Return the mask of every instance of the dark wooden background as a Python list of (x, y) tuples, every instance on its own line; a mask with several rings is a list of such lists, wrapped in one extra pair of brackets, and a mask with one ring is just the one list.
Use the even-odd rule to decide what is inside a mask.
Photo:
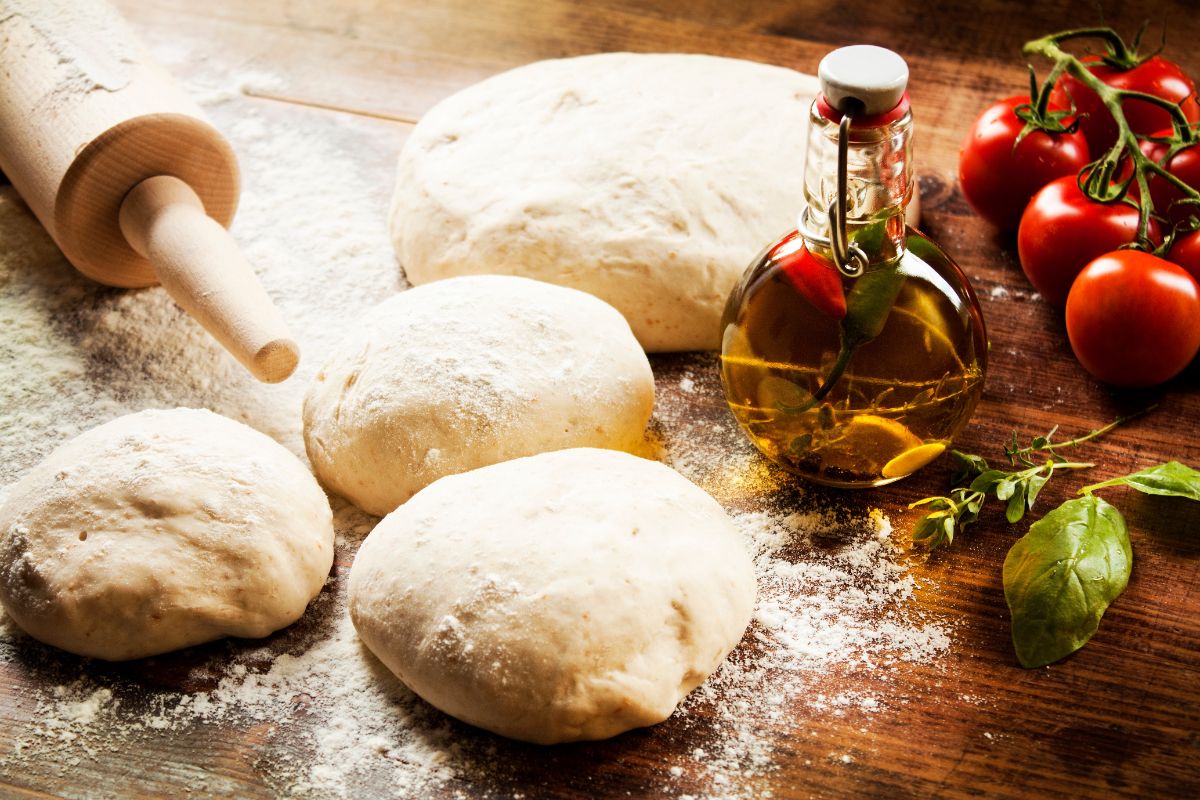
[[(810, 72), (829, 48), (861, 42), (890, 46), (909, 60), (926, 231), (955, 255), (980, 294), (992, 344), (985, 397), (958, 447), (999, 458), (999, 446), (1015, 428), (1027, 437), (1058, 425), (1066, 437), (1154, 403), (1159, 407), (1087, 449), (1095, 481), (1173, 458), (1200, 467), (1196, 420), (1200, 412), (1197, 365), (1165, 388), (1141, 392), (1116, 392), (1094, 382), (1071, 356), (1060, 314), (1031, 293), (1017, 264), (1013, 237), (997, 235), (969, 211), (954, 182), (957, 147), (969, 123), (984, 106), (1027, 85), (1021, 42), (1056, 30), (1094, 24), (1100, 14), (1127, 36), (1146, 18), (1169, 30), (1168, 55), (1200, 76), (1200, 10), (1194, 2), (836, 2), (685, 0), (439, 0), (319, 2), (315, 0), (121, 0), (119, 5), (144, 38), (177, 42), (232, 70), (258, 67), (286, 77), (283, 86), (235, 102), (298, 104), (345, 116), (381, 147), (361, 155), (365, 165), (388, 177), (397, 151), (412, 123), (441, 98), (490, 74), (537, 59), (612, 50), (701, 52), (770, 62)], [(940, 588), (919, 598), (931, 611), (958, 620), (953, 650), (936, 668), (913, 665), (897, 672), (895, 691), (918, 698), (861, 731), (852, 719), (798, 720), (779, 729), (779, 767), (764, 783), (776, 797), (1200, 796), (1200, 509), (1181, 501), (1118, 493), (1132, 536), (1136, 564), (1128, 589), (1107, 614), (1096, 638), (1079, 654), (1047, 669), (1022, 670), (1012, 655), (999, 567), (1019, 532), (991, 513), (950, 549), (915, 567)], [(505, 745), (511, 768), (502, 784), (450, 786), (467, 794), (582, 797), (655, 796), (650, 766), (695, 741), (668, 725), (601, 744), (550, 749)], [(255, 742), (235, 738), (198, 746), (165, 740), (78, 773), (48, 765), (0, 785), (0, 796), (177, 795), (168, 765), (204, 759), (227, 765), (243, 796), (269, 796), (244, 757)], [(862, 494), (814, 490), (809, 497), (846, 508), (883, 507), (903, 532), (915, 517), (906, 504), (945, 489), (948, 468), (940, 463), (901, 483)], [(20, 662), (0, 664), (0, 747), (7, 747), (32, 711), (20, 698), (31, 686)], [(661, 393), (679, 393), (678, 376), (694, 358), (656, 357)], [(727, 414), (718, 394), (701, 392), (692, 402), (697, 423)], [(1041, 500), (1043, 510), (1068, 498), (1080, 481), (1052, 481)], [(866, 754), (848, 766), (826, 758), (831, 745)], [(957, 701), (962, 694), (988, 698), (984, 704)], [(172, 674), (143, 678), (173, 686)], [(819, 739), (796, 734), (818, 725)], [(342, 553), (338, 570), (346, 569), (353, 554)]]

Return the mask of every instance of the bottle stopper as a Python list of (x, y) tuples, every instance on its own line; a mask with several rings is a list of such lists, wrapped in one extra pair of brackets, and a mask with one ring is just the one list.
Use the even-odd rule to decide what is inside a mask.
[(883, 114), (895, 108), (904, 97), (909, 74), (907, 65), (903, 58), (891, 50), (873, 45), (854, 45), (837, 49), (827, 54), (818, 65), (818, 76), (822, 93), (832, 107), (844, 113), (851, 113), (855, 116), (873, 116)]

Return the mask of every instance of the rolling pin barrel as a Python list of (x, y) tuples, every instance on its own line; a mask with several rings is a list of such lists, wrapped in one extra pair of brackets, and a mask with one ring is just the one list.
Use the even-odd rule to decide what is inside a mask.
[(200, 110), (143, 51), (115, 10), (99, 0), (0, 0), (0, 159), (1, 168), (71, 262), (82, 273), (103, 284), (133, 288), (162, 283), (175, 300), (260, 379), (271, 383), (288, 377), (298, 361), (298, 350), (280, 317), (226, 230), (238, 205), (239, 181), (236, 156)]

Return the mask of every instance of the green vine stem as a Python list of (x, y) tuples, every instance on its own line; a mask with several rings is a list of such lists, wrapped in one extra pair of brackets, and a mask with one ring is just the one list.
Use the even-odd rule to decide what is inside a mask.
[[(1062, 48), (1062, 42), (1083, 38), (1098, 38), (1104, 41), (1110, 51), (1104, 61), (1120, 68), (1129, 68), (1139, 63), (1135, 54), (1111, 28), (1083, 28), (1062, 32), (1027, 42), (1022, 50), (1026, 56), (1041, 56), (1054, 63), (1054, 73), (1067, 72), (1096, 93), (1113, 118), (1118, 128), (1118, 139), (1111, 149), (1081, 173), (1080, 188), (1090, 198), (1100, 203), (1125, 202), (1130, 184), (1136, 183), (1138, 190), (1136, 205), (1140, 211), (1136, 245), (1141, 249), (1154, 252), (1155, 246), (1149, 237), (1149, 223), (1154, 211), (1148, 185), (1148, 173), (1154, 173), (1181, 191), (1190, 202), (1200, 204), (1200, 193), (1172, 174), (1163, 166), (1180, 149), (1195, 143), (1196, 135), (1183, 112), (1176, 103), (1148, 94), (1111, 87), (1095, 76), (1079, 58)], [(1172, 118), (1175, 142), (1161, 164), (1146, 156), (1139, 147), (1139, 137), (1131, 129), (1122, 110), (1122, 101), (1136, 99), (1154, 104), (1167, 110)], [(1113, 184), (1113, 176), (1118, 174), (1123, 159), (1128, 159), (1133, 171), (1127, 180)], [(1160, 250), (1167, 248), (1171, 237), (1166, 236)]]

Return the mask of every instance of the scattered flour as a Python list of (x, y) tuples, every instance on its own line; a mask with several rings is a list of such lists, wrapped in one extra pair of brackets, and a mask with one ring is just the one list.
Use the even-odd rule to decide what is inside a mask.
[[(404, 286), (385, 230), (390, 174), (368, 174), (359, 151), (380, 146), (361, 129), (326, 115), (262, 103), (228, 102), (248, 80), (269, 86), (272, 76), (243, 75), (232, 89), (218, 74), (199, 71), (191, 87), (241, 155), (245, 188), (234, 234), (301, 340), (305, 358), (294, 380), (266, 387), (251, 379), (158, 289), (129, 292), (95, 286), (70, 269), (10, 188), (0, 188), (0, 487), (9, 485), (63, 440), (110, 418), (147, 407), (202, 406), (244, 421), (301, 454), (300, 403), (309, 379), (355, 317)], [(374, 520), (335, 500), (340, 565), (303, 622), (262, 642), (220, 642), (152, 661), (117, 666), (71, 658), (31, 641), (0, 614), (0, 672), (6, 676), (6, 701), (33, 723), (0, 736), (0, 778), (52, 773), (138, 751), (139, 744), (170, 736), (189, 757), (173, 773), (194, 796), (236, 796), (245, 785), (210, 765), (220, 763), (222, 740), (253, 738), (260, 753), (251, 770), (281, 795), (301, 797), (412, 796), (455, 787), (510, 796), (539, 794), (505, 766), (516, 746), (448, 719), (413, 696), (362, 647), (347, 620), (342, 572)], [(951, 645), (946, 623), (911, 610), (917, 584), (883, 514), (863, 517), (821, 508), (752, 451), (730, 417), (718, 423), (695, 413), (694, 403), (722, 402), (712, 356), (663, 356), (654, 361), (661, 397), (651, 426), (662, 458), (718, 498), (733, 514), (755, 559), (761, 596), (749, 633), (724, 666), (662, 726), (703, 745), (662, 764), (654, 791), (680, 797), (770, 796), (779, 728), (847, 716), (866, 729), (892, 706), (887, 676), (901, 664), (934, 662)], [(156, 53), (166, 63), (194, 61), (182, 53)], [(864, 757), (838, 751), (829, 758), (846, 764)]]
[(949, 649), (950, 639), (946, 627), (916, 619), (907, 604), (916, 586), (899, 548), (891, 540), (891, 524), (877, 511), (865, 519), (840, 519), (828, 513), (778, 513), (759, 511), (735, 516), (754, 553), (761, 597), (746, 642), (732, 654), (719, 671), (691, 697), (683, 709), (710, 704), (730, 746), (709, 755), (706, 764), (713, 777), (747, 771), (770, 773), (775, 745), (772, 729), (784, 719), (795, 719), (800, 705), (810, 714), (836, 716), (875, 714), (888, 708), (887, 672), (901, 662), (929, 662)]
[(39, 99), (40, 103), (68, 105), (92, 91), (117, 91), (127, 86), (132, 79), (135, 56), (122, 45), (130, 40), (128, 25), (108, 4), (81, 4), (59, 0), (6, 0), (5, 8), (0, 9), (0, 27), (7, 46), (45, 47), (56, 56), (54, 90)]
[[(0, 775), (12, 777), (10, 771), (34, 762), (68, 764), (83, 758), (102, 759), (106, 752), (119, 752), (150, 737), (177, 736), (185, 740), (205, 730), (256, 729), (267, 739), (256, 766), (273, 789), (287, 796), (352, 797), (370, 768), (386, 779), (385, 789), (406, 794), (454, 777), (449, 764), (458, 752), (451, 723), (413, 695), (364, 649), (340, 606), (328, 592), (308, 612), (321, 618), (317, 639), (296, 655), (253, 646), (232, 654), (231, 664), (201, 650), (193, 651), (194, 678), (202, 681), (207, 670), (222, 674), (213, 689), (193, 692), (158, 691), (114, 674), (121, 670), (93, 662), (99, 670), (58, 684), (36, 696), (35, 723), (18, 736), (15, 756), (0, 759)], [(0, 642), (4, 650), (43, 648), (9, 631)], [(39, 672), (43, 678), (63, 672), (47, 648)], [(188, 787), (200, 792), (216, 788), (198, 783)], [(459, 769), (471, 762), (460, 756)]]

